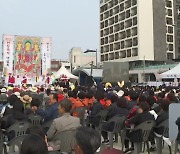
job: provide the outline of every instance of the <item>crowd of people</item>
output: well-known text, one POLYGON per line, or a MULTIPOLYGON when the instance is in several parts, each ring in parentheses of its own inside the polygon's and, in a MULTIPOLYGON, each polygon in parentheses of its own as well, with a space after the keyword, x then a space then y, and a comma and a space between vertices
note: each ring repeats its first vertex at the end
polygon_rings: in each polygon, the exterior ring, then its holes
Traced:
MULTIPOLYGON (((33 114, 41 116, 43 120, 41 125, 33 126, 30 127, 27 132, 28 136, 24 139, 20 153, 21 154, 37 154, 42 153, 44 154, 56 151, 60 151, 62 142, 55 139, 58 135, 67 131, 75 130, 74 138, 75 142, 72 148, 76 154, 94 154, 102 144, 109 144, 109 137, 107 131, 100 131, 104 141, 101 142, 101 137, 95 128, 99 125, 100 119, 96 117, 101 111, 106 110, 107 112, 106 121, 118 115, 125 116, 124 126, 126 129, 126 137, 124 141, 125 147, 124 154, 134 150, 134 146, 133 142, 141 142, 140 132, 133 133, 129 130, 149 120, 154 121, 158 125, 169 118, 169 105, 173 103, 179 103, 180 97, 180 89, 171 87, 152 87, 148 86, 144 87, 135 86, 133 87, 119 86, 118 84, 113 86, 109 83, 105 84, 101 83, 96 86, 80 86, 72 87, 56 85, 51 85, 46 88, 42 86, 40 87, 31 87, 24 89, 17 87, 1 87, 0 96, 0 117, 1 115, 0 123, 1 129, 6 130, 16 123, 19 122, 25 121, 30 123, 29 115, 33 114), (91 125, 83 126, 78 117, 78 112, 72 112, 81 107, 87 108, 86 109, 84 117, 88 120, 91 125), (42 125, 51 121, 52 122, 48 130, 43 129, 42 125), (3 117, 7 117, 5 121, 3 117)), ((156 149, 154 137, 154 133, 150 134, 151 151, 155 151, 156 149)), ((102 127, 109 131, 113 131, 114 123, 104 124, 102 127)), ((10 142, 15 136, 15 132, 11 131, 12 132, 4 132, 10 142)), ((161 134, 163 130, 159 129, 153 129, 157 134, 161 134)), ((180 129, 180 120, 177 120, 177 124, 180 129)))

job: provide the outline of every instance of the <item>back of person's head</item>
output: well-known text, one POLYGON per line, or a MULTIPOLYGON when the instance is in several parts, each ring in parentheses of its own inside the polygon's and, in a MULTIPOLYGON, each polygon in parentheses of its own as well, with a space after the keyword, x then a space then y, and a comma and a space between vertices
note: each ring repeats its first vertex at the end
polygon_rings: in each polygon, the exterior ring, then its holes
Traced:
POLYGON ((87 154, 95 154, 98 148, 100 147, 101 143, 101 138, 98 132, 91 128, 85 127, 79 127, 76 132, 75 137, 77 145, 75 147, 75 154, 80 154, 78 153, 87 154))
POLYGON ((154 96, 154 92, 151 88, 148 92, 149 92, 149 96, 154 96))
POLYGON ((148 103, 146 102, 140 102, 138 105, 138 107, 142 109, 144 113, 145 112, 150 110, 150 107, 148 103))
POLYGON ((68 93, 68 89, 66 88, 64 88, 63 91, 63 93, 68 93))
POLYGON ((51 92, 52 91, 48 88, 46 91, 46 94, 49 96, 51 92))
POLYGON ((127 89, 122 90, 124 91, 124 96, 128 96, 129 94, 129 90, 127 89))
POLYGON ((118 98, 118 96, 117 95, 113 93, 109 98, 113 104, 114 103, 117 102, 118 98))
POLYGON ((160 99, 164 99, 165 95, 165 93, 164 92, 160 92, 159 94, 158 92, 158 98, 160 99))
POLYGON ((41 103, 39 99, 37 98, 32 98, 31 104, 31 108, 33 106, 39 107, 41 103))
POLYGON ((172 92, 167 95, 167 100, 174 103, 177 103, 178 101, 174 93, 172 92))
POLYGON ((99 90, 97 90, 95 94, 95 97, 97 101, 101 101, 99 100, 104 99, 105 95, 104 97, 104 92, 99 90))
POLYGON ((73 91, 69 90, 68 93, 69 98, 70 97, 73 97, 74 95, 73 91))
POLYGON ((133 90, 129 92, 131 100, 133 101, 137 101, 137 100, 139 96, 139 94, 135 91, 133 90))
POLYGON ((147 98, 145 94, 141 94, 139 97, 139 101, 140 103, 143 102, 147 101, 147 98))
POLYGON ((80 91, 78 94, 78 98, 80 99, 84 99, 86 95, 85 94, 83 91, 80 91))
POLYGON ((24 107, 23 103, 19 100, 17 100, 13 105, 13 111, 15 112, 19 112, 23 113, 24 111, 24 107))
POLYGON ((163 99, 161 103, 161 107, 163 111, 168 111, 169 110, 169 106, 171 103, 169 100, 163 99))
POLYGON ((23 142, 21 148, 20 154, 48 154, 48 151, 46 143, 44 138, 37 134, 32 134, 28 136, 23 140, 23 142))
POLYGON ((72 107, 72 102, 68 99, 64 98, 66 99, 63 99, 60 103, 60 108, 64 110, 64 112, 69 113, 71 111, 72 107))
POLYGON ((93 94, 90 90, 89 92, 86 92, 86 98, 90 99, 93 98, 93 94))
POLYGON ((73 92, 73 98, 75 98, 76 100, 78 91, 77 89, 74 89, 73 92))
POLYGON ((14 94, 10 96, 9 95, 8 100, 9 104, 13 106, 14 103, 20 99, 15 95, 14 94))
POLYGON ((120 97, 117 101, 117 106, 121 108, 127 108, 127 99, 123 97, 120 97))
POLYGON ((41 136, 43 138, 45 138, 45 134, 44 129, 39 125, 38 125, 31 127, 29 130, 29 134, 37 134, 41 136))
POLYGON ((155 102, 156 104, 156 100, 154 96, 149 96, 147 99, 147 103, 148 103, 151 108, 155 102))
POLYGON ((45 89, 42 87, 40 88, 40 92, 44 92, 45 89))

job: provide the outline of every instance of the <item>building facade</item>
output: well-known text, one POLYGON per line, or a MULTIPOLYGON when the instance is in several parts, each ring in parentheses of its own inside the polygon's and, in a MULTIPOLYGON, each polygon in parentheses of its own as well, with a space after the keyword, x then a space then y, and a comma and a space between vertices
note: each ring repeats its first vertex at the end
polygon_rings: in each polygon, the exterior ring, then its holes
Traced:
POLYGON ((67 70, 70 71, 71 70, 71 66, 69 62, 65 60, 58 60, 52 59, 51 62, 51 72, 54 73, 58 71, 61 67, 63 64, 67 70))
POLYGON ((180 0, 174 0, 174 4, 175 12, 174 10, 175 24, 174 22, 175 28, 175 44, 176 58, 180 59, 180 0))
POLYGON ((90 67, 91 65, 92 64, 96 66, 96 53, 94 52, 84 53, 81 48, 77 47, 74 47, 74 49, 73 47, 69 53, 69 61, 71 64, 72 69, 80 67, 90 67))
POLYGON ((177 11, 179 3, 179 0, 164 0, 166 1, 158 0, 100 0, 100 44, 101 58, 101 62, 110 61, 129 61, 127 62, 136 61, 165 61, 174 59, 178 57, 177 48, 177 44, 180 44, 180 42, 176 42, 176 32, 179 28, 175 25, 175 20, 180 18, 177 15, 177 11))

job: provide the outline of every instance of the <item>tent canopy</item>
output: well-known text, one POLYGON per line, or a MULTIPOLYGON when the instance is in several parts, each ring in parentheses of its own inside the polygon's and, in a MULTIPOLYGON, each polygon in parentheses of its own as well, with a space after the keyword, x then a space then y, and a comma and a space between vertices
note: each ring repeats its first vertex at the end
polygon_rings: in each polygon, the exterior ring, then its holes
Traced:
POLYGON ((173 68, 172 69, 165 72, 161 74, 161 77, 164 78, 180 78, 180 63, 173 68))
POLYGON ((67 77, 69 79, 78 79, 78 77, 72 74, 63 66, 61 66, 61 67, 55 74, 55 79, 57 79, 63 77, 67 77))

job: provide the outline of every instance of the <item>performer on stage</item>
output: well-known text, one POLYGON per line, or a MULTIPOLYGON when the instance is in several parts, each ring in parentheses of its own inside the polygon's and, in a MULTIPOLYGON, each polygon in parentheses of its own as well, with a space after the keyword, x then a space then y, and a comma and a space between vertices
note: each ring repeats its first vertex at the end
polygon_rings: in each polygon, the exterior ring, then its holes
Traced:
POLYGON ((10 73, 9 72, 8 84, 14 84, 15 82, 15 77, 10 73))
POLYGON ((50 76, 51 75, 47 74, 46 83, 49 84, 50 84, 50 76))
POLYGON ((27 80, 26 76, 23 76, 22 84, 27 84, 27 80))

